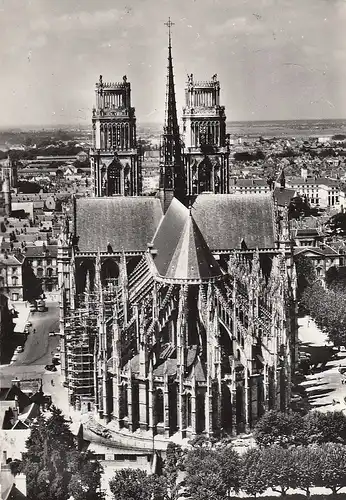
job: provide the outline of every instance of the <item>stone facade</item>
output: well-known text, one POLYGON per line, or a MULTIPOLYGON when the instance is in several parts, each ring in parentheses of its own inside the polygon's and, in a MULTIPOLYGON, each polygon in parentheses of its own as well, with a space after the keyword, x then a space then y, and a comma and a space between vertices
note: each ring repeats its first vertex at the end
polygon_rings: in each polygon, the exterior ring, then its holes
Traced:
POLYGON ((136 127, 135 108, 131 107, 131 87, 125 75, 120 83, 104 83, 101 75, 99 81, 96 85, 96 106, 93 110, 92 122, 93 134, 93 144, 90 155, 93 190, 95 196, 132 195, 137 195, 141 193, 141 178, 140 157, 136 142, 136 127))

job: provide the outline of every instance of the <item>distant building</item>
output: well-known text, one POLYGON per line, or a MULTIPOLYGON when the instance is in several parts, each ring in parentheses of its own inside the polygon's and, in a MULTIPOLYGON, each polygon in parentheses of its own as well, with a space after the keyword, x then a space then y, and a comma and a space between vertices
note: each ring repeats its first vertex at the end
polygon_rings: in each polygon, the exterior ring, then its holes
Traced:
POLYGON ((344 265, 345 261, 345 255, 339 252, 333 248, 327 245, 322 245, 318 247, 314 246, 301 246, 294 249, 294 257, 302 256, 306 257, 313 264, 318 278, 324 281, 326 277, 326 272, 332 267, 339 267, 344 265))
POLYGON ((0 288, 7 294, 9 298, 13 301, 23 300, 23 265, 24 259, 23 255, 19 252, 12 254, 6 251, 0 254, 0 288))
POLYGON ((31 267, 35 276, 41 282, 42 288, 42 292, 48 297, 55 297, 58 290, 57 256, 57 245, 45 245, 43 246, 27 246, 24 252, 25 258, 25 265, 31 267))
POLYGON ((330 208, 340 209, 341 205, 341 195, 340 182, 337 180, 325 177, 321 178, 311 177, 304 176, 298 177, 286 177, 286 186, 292 188, 301 196, 306 198, 311 207, 330 208))
POLYGON ((230 188, 231 192, 243 194, 257 194, 268 193, 272 190, 266 179, 260 179, 262 178, 254 179, 255 178, 248 179, 238 178, 236 179, 230 179, 230 188))

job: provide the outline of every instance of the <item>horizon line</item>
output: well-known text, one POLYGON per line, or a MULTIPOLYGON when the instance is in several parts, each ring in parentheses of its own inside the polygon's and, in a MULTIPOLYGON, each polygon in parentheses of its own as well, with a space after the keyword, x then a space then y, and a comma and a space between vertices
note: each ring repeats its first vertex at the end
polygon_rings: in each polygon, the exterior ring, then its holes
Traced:
MULTIPOLYGON (((0 132, 7 131, 13 129, 20 131, 24 129, 37 130, 54 129, 65 128, 80 127, 87 128, 91 127, 91 123, 81 122, 76 122, 74 123, 46 124, 28 125, 0 125, 0 132)), ((301 118, 279 119, 258 119, 236 120, 226 120, 227 124, 265 123, 274 122, 272 123, 287 122, 326 122, 330 121, 339 122, 346 121, 346 117, 344 118, 301 118)), ((141 125, 161 125, 163 126, 161 121, 144 121, 140 122, 137 122, 137 129, 141 127, 141 125)))

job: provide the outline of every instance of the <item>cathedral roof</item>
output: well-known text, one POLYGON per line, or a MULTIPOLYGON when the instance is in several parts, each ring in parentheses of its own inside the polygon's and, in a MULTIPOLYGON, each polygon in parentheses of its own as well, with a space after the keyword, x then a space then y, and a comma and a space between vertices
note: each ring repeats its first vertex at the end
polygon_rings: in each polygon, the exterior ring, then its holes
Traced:
POLYGON ((190 282, 195 281, 199 282, 213 279, 217 279, 221 277, 222 273, 216 261, 206 243, 190 211, 187 217, 177 245, 174 250, 173 255, 164 278, 170 280, 177 282, 186 280, 190 282))
POLYGON ((197 197, 192 208, 193 216, 211 251, 235 249, 240 249, 242 239, 248 249, 254 249, 275 248, 277 238, 274 223, 275 208, 271 193, 265 194, 202 194, 197 197))
POLYGON ((77 245, 80 252, 88 252, 107 251, 107 246, 111 245, 113 252, 130 251, 146 251, 149 243, 152 239, 162 217, 162 209, 159 199, 152 197, 134 197, 116 196, 107 198, 81 198, 76 200, 75 233, 78 239, 77 245))
POLYGON ((153 246, 156 252, 154 259, 155 265, 160 276, 170 281, 179 282, 187 280, 190 282, 198 282, 221 277, 222 273, 193 217, 192 211, 188 209, 174 197, 158 229, 153 241, 153 246))
POLYGON ((159 275, 165 276, 182 232, 186 221, 189 216, 189 211, 184 205, 175 198, 174 197, 165 215, 160 224, 153 240, 153 246, 157 253, 154 260, 159 275))

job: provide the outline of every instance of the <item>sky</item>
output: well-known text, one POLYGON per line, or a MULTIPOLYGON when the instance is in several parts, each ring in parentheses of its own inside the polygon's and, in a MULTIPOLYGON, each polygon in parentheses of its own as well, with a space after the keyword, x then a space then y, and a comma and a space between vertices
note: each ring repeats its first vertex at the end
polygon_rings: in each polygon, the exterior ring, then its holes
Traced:
POLYGON ((225 105, 228 121, 253 120, 346 118, 346 0, 0 0, 0 127, 59 125, 86 125, 91 122, 95 83, 102 73, 104 81, 120 81, 125 73, 132 85, 132 104, 136 109, 137 123, 163 122, 164 116, 167 57, 167 28, 164 24, 169 16, 175 24, 172 29, 173 58, 178 108, 179 114, 184 103, 184 88, 187 74, 193 73, 196 79, 207 80, 217 72, 221 86, 221 104, 225 105))

